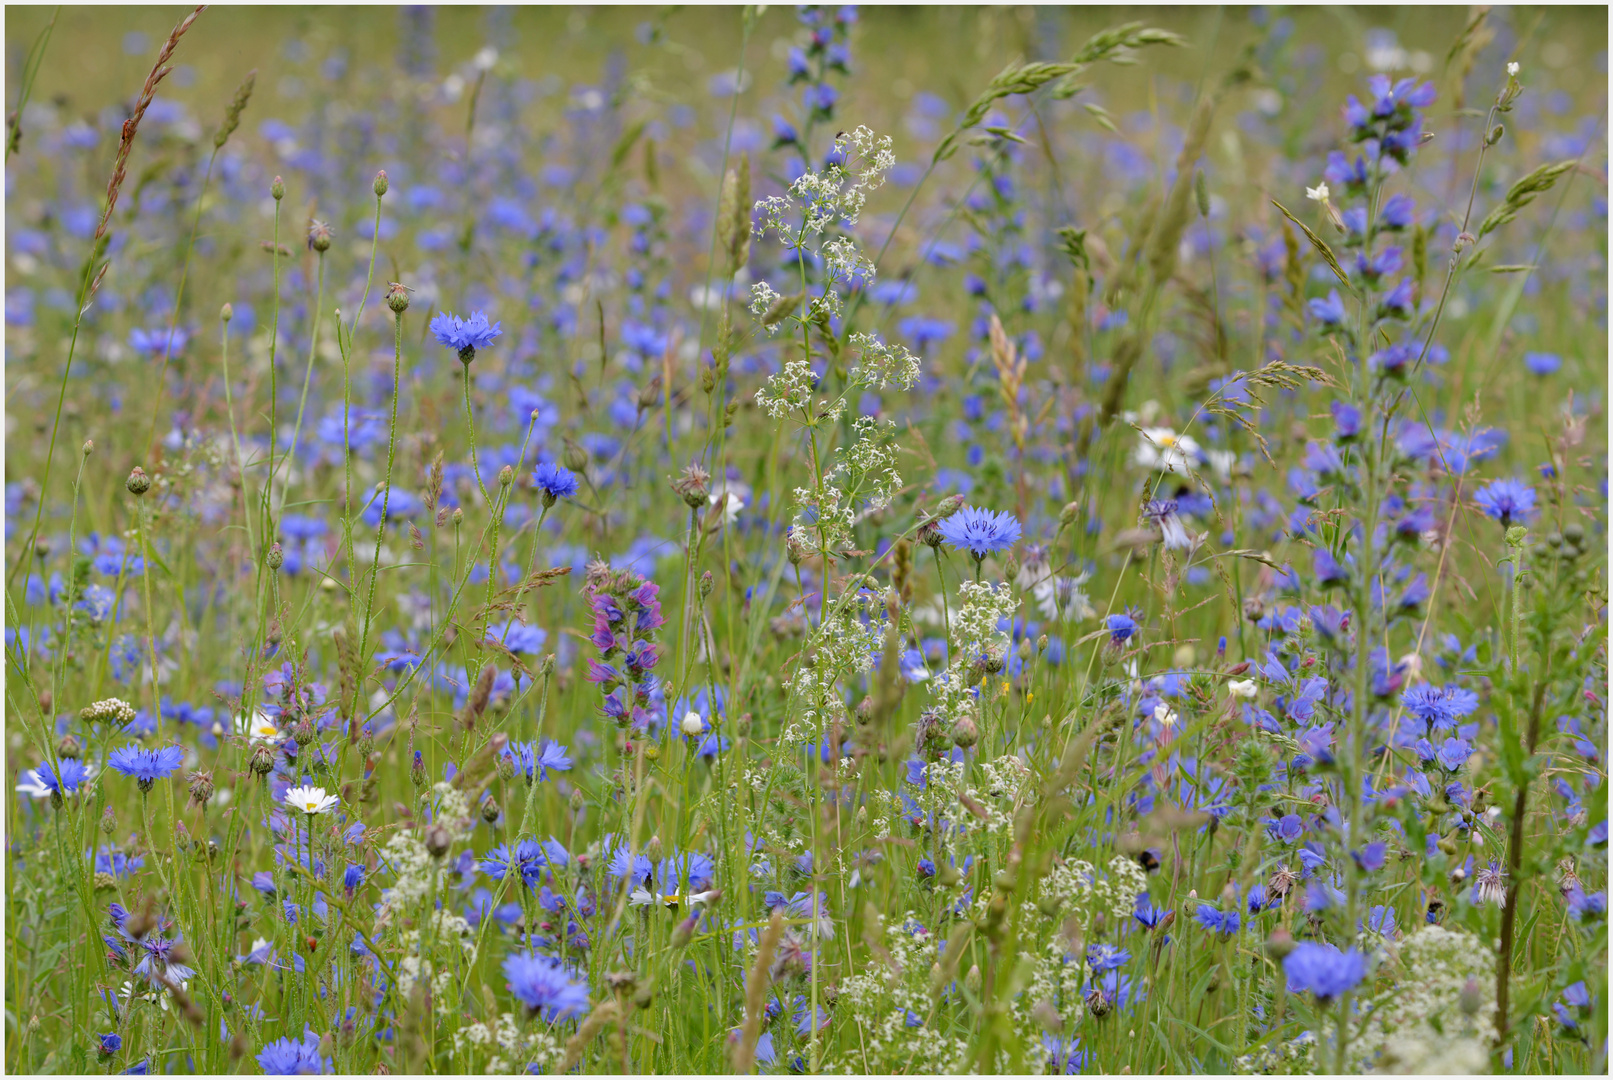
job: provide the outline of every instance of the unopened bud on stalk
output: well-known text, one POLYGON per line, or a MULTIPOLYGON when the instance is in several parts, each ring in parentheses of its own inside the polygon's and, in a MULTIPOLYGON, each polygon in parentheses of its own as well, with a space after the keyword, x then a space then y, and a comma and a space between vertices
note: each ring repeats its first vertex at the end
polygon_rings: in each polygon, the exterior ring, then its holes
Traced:
POLYGON ((1458 1001, 1459 1007, 1464 1014, 1472 1016, 1478 1013, 1484 1002, 1484 993, 1476 978, 1469 976, 1459 993, 1458 1001))
POLYGON ((516 767, 513 758, 508 755, 500 755, 497 761, 497 770, 501 778, 507 781, 513 779, 516 774, 516 767))
POLYGON ((75 759, 81 757, 81 747, 77 738, 73 734, 69 733, 63 736, 59 742, 57 748, 58 757, 75 759))
POLYGON ((408 309, 410 301, 408 294, 409 289, 400 283, 392 281, 389 285, 385 298, 388 308, 397 314, 401 314, 408 309))
POLYGON ((712 572, 708 570, 703 573, 699 583, 699 589, 702 600, 708 598, 713 590, 714 586, 714 578, 712 572))
POLYGON ((87 458, 93 453, 94 447, 93 439, 86 439, 81 448, 82 455, 87 458))
POLYGON ((118 829, 116 817, 111 807, 107 807, 104 811, 99 823, 101 831, 106 835, 110 836, 118 829))
POLYGON ((310 720, 305 716, 292 728, 292 734, 299 747, 305 747, 316 739, 316 732, 310 720))
POLYGON ((282 566, 284 559, 283 550, 280 542, 275 542, 270 547, 266 557, 266 562, 270 569, 277 570, 282 566))
POLYGON ((464 516, 463 508, 456 507, 451 516, 451 520, 454 526, 458 527, 463 524, 464 516))
POLYGON ((373 184, 373 190, 378 199, 387 193, 389 186, 389 182, 385 170, 379 170, 376 175, 373 184))
POLYGON ((585 808, 586 800, 580 788, 573 788, 568 800, 568 804, 573 813, 579 813, 585 808))
POLYGON ((498 820, 502 812, 500 806, 494 798, 489 797, 481 804, 481 818, 490 825, 498 820))
POLYGON ((513 467, 509 465, 505 465, 500 471, 498 475, 498 482, 500 486, 506 488, 512 486, 514 475, 513 467))
POLYGON ((307 243, 310 249, 322 254, 332 246, 333 230, 327 223, 315 220, 310 225, 307 243))
POLYGON ((126 489, 132 494, 138 497, 144 495, 151 487, 151 480, 141 467, 137 466, 132 469, 126 481, 126 489))
POLYGON ((441 825, 433 825, 426 832, 424 839, 425 846, 428 853, 435 858, 440 858, 444 856, 452 845, 452 835, 447 828, 441 825))
POLYGON ((659 864, 664 854, 664 846, 658 834, 652 836, 646 846, 645 853, 652 864, 659 864))
POLYGON ((254 748, 249 761, 249 770, 261 776, 265 776, 272 771, 274 764, 274 752, 265 744, 260 744, 254 748))
POLYGON ((412 783, 418 788, 424 788, 427 783, 427 776, 421 751, 416 750, 413 754, 413 760, 410 773, 412 783))
POLYGON ((966 715, 960 718, 954 723, 951 734, 954 744, 961 748, 967 749, 975 744, 978 740, 979 735, 978 728, 972 718, 966 715))
POLYGON ((567 439, 563 453, 563 461, 567 468, 575 472, 580 472, 585 469, 589 461, 588 451, 567 439))
POLYGON ((276 175, 271 184, 271 195, 277 203, 285 197, 286 189, 285 184, 282 177, 276 175))
POLYGON ((228 323, 233 319, 233 305, 227 302, 222 305, 220 312, 221 321, 228 323))

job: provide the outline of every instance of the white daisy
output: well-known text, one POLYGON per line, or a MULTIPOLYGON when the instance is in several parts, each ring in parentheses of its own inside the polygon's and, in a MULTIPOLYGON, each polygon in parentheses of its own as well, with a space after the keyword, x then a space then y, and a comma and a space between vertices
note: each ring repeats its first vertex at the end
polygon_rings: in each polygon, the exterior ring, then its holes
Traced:
POLYGON ((311 816, 328 813, 339 804, 339 799, 334 795, 327 794, 323 788, 299 786, 287 790, 285 797, 285 804, 288 809, 295 809, 311 816))

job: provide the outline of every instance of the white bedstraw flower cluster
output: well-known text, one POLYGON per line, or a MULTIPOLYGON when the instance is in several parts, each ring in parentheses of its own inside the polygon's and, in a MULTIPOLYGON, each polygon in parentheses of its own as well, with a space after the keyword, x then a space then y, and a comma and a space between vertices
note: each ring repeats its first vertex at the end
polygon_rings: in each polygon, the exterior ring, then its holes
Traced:
POLYGON ((482 1072, 489 1075, 510 1074, 523 1069, 527 1064, 535 1064, 547 1071, 564 1058, 564 1047, 553 1035, 541 1030, 523 1031, 523 1026, 512 1013, 506 1012, 485 1022, 475 1022, 459 1028, 454 1035, 454 1054, 490 1053, 482 1072))
POLYGON ((941 1074, 957 1072, 964 1060, 968 1045, 927 1025, 910 1026, 909 1013, 922 1018, 933 1012, 928 983, 939 954, 933 935, 919 929, 913 912, 907 912, 897 928, 890 928, 884 915, 877 916, 892 963, 874 965, 841 981, 837 1013, 853 1016, 857 1029, 866 1037, 855 1039, 846 1059, 833 1067, 848 1074, 890 1073, 941 1074))
POLYGON ((838 447, 836 465, 825 479, 825 489, 832 483, 848 505, 860 500, 866 502, 867 511, 882 509, 888 505, 903 485, 895 466, 898 451, 895 426, 892 422, 862 415, 853 422, 852 429, 854 440, 850 448, 838 447))
POLYGON ((793 245, 809 235, 819 235, 836 222, 847 227, 855 225, 866 202, 867 193, 880 187, 895 162, 890 136, 880 137, 863 125, 849 133, 842 133, 835 141, 835 155, 842 161, 829 164, 822 172, 806 171, 788 189, 789 198, 775 196, 756 202, 756 208, 762 212, 754 227, 754 235, 761 238, 771 231, 793 245), (795 225, 797 207, 801 215, 801 226, 795 225))
POLYGON ((822 625, 813 634, 800 662, 787 680, 792 697, 792 716, 781 737, 787 743, 802 742, 820 738, 836 719, 844 725, 848 719, 844 697, 837 687, 843 679, 853 679, 872 670, 874 658, 881 644, 881 637, 872 625, 865 626, 859 618, 860 600, 856 602, 835 602, 826 608, 822 625))
POLYGON ((857 385, 873 390, 883 390, 891 384, 904 391, 910 390, 917 382, 920 374, 920 361, 902 345, 888 345, 872 334, 857 333, 850 336, 850 345, 861 352, 859 365, 851 370, 850 377, 857 385))
POLYGON ((1494 1027, 1495 957, 1476 935, 1429 924, 1401 941, 1393 953, 1403 973, 1392 990, 1385 992, 1363 1015, 1367 1017, 1350 1048, 1360 1055, 1358 1069, 1401 1074, 1432 1073, 1472 1074, 1486 1071, 1489 1059, 1488 1038, 1494 1027), (1469 997, 1469 1012, 1461 1009, 1464 989, 1469 997))
MULTIPOLYGON (((755 398, 760 408, 772 419, 780 419, 798 410, 810 410, 817 379, 808 362, 803 359, 793 359, 786 362, 782 370, 768 378, 766 385, 757 391, 755 398)), ((827 420, 838 421, 838 411, 827 420)))
POLYGON ((1110 919, 1121 925, 1133 916, 1137 897, 1147 889, 1146 874, 1136 861, 1123 855, 1115 855, 1107 865, 1107 873, 1100 876, 1092 865, 1082 860, 1072 860, 1051 870, 1042 881, 1042 892, 1044 896, 1056 899, 1070 909, 1065 913, 1075 917, 1085 931, 1091 924, 1091 916, 1101 910, 1110 919))
POLYGON ((972 648, 982 648, 991 644, 1007 642, 1007 633, 997 628, 1000 621, 1011 616, 1017 606, 1017 602, 1008 583, 973 582, 965 581, 958 586, 962 602, 956 621, 956 626, 961 640, 972 648))

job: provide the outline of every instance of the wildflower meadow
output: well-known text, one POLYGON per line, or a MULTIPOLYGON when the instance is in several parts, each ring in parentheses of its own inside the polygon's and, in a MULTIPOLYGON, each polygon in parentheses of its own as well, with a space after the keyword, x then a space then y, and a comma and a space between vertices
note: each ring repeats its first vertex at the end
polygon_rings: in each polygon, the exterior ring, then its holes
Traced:
POLYGON ((8 7, 5 31, 5 1069, 11 1073, 1607 1073, 1607 8, 1187 8, 84 8, 8 7))

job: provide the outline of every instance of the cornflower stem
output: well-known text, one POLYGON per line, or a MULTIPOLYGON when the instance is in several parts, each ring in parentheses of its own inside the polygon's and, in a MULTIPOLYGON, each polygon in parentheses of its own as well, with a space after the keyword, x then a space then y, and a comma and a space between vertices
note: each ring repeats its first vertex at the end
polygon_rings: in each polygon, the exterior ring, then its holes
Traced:
POLYGON ((326 263, 325 252, 319 251, 316 296, 307 365, 291 441, 285 463, 288 469, 287 488, 282 496, 281 507, 283 512, 289 493, 289 470, 294 464, 299 444, 300 432, 305 412, 312 371, 317 353, 318 341, 322 310, 326 263))
POLYGON ((486 505, 492 510, 493 504, 483 483, 480 473, 475 434, 474 418, 470 394, 471 377, 469 363, 464 363, 464 401, 470 449, 474 473, 478 488, 486 505))
MULTIPOLYGON (((380 570, 380 553, 388 516, 391 477, 395 459, 398 401, 400 385, 402 334, 402 312, 395 314, 395 340, 393 386, 387 460, 383 483, 381 512, 378 521, 363 623, 361 625, 358 655, 363 658, 368 655, 369 634, 374 618, 376 588, 380 570)), ((363 678, 356 678, 352 714, 356 716, 363 691, 363 678)), ((357 579, 355 574, 354 583, 356 589, 357 579)))

